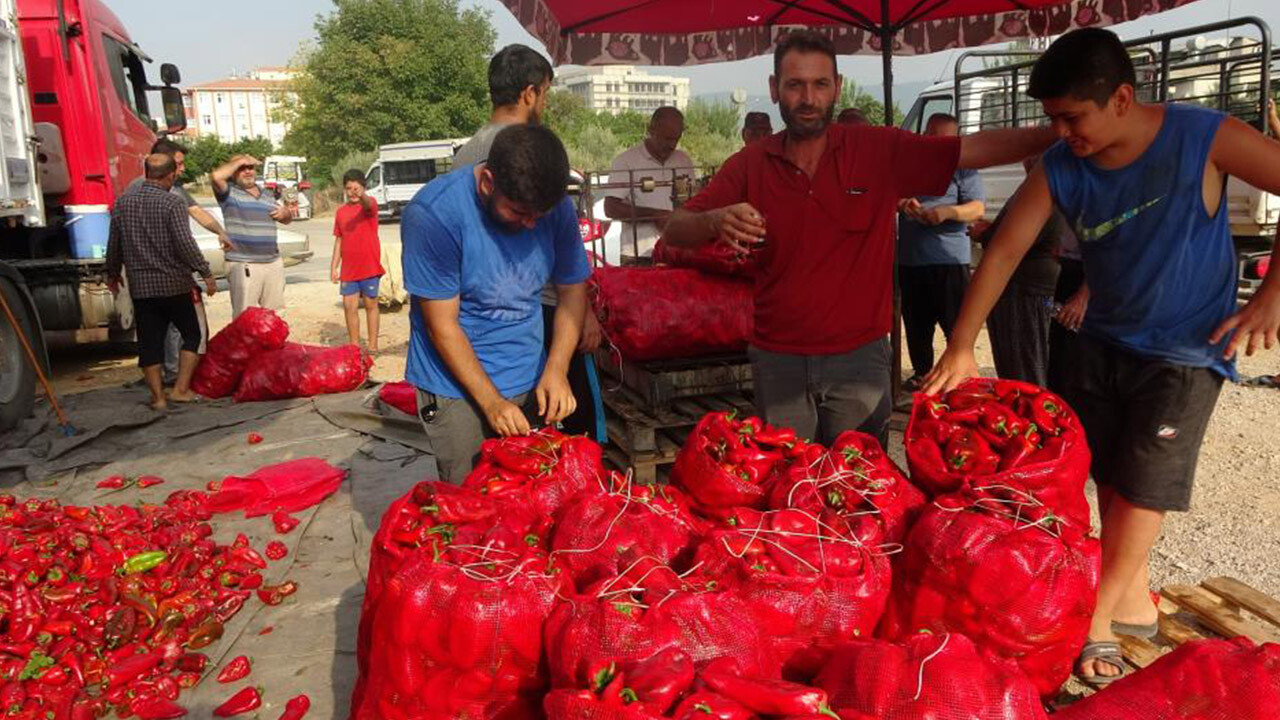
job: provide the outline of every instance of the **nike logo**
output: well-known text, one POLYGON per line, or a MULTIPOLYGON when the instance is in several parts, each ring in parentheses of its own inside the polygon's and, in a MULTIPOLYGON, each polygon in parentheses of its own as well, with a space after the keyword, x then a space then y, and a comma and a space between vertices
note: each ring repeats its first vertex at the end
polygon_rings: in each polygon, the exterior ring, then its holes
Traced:
POLYGON ((1095 242, 1102 239, 1123 224, 1162 201, 1167 196, 1161 196, 1134 208, 1126 211, 1120 215, 1091 228, 1085 228, 1077 218, 1075 231, 1081 242, 1095 242))

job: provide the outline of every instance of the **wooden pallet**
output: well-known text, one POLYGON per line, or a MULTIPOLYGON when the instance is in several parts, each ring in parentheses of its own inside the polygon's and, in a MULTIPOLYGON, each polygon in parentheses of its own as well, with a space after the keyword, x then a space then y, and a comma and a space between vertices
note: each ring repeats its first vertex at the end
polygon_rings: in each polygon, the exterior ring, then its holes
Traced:
POLYGON ((1280 642, 1280 602, 1234 578, 1216 577, 1202 582, 1198 585, 1169 585, 1160 593, 1160 633, 1151 640, 1126 636, 1120 638, 1126 660, 1135 668, 1146 667, 1170 650, 1188 641, 1206 637, 1248 637, 1257 643, 1280 642))
POLYGON ((609 441, 605 449, 605 457, 619 471, 631 469, 637 482, 651 483, 665 480, 666 469, 674 460, 695 424, 708 412, 735 410, 744 414, 754 414, 754 408, 749 397, 743 393, 720 393, 672 400, 668 408, 651 406, 626 386, 604 389, 603 398, 606 411, 606 424, 609 441))
POLYGON ((743 354, 718 355, 692 359, 655 361, 640 363, 619 360, 619 356, 607 349, 601 349, 596 352, 597 366, 605 376, 603 382, 625 387, 638 397, 648 407, 666 407, 676 399, 748 392, 752 389, 751 365, 743 354))

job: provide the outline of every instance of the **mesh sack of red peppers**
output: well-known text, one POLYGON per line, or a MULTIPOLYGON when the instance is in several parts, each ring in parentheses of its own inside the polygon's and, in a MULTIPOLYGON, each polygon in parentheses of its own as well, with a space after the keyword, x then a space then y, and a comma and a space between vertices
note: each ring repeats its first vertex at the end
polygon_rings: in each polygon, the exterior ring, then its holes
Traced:
POLYGON ((209 340, 206 354, 201 359, 192 378, 191 389, 201 395, 211 398, 219 398, 232 395, 238 386, 243 374, 255 356, 266 351, 279 349, 284 346, 289 332, 288 324, 272 311, 264 308, 252 307, 247 309, 209 340))

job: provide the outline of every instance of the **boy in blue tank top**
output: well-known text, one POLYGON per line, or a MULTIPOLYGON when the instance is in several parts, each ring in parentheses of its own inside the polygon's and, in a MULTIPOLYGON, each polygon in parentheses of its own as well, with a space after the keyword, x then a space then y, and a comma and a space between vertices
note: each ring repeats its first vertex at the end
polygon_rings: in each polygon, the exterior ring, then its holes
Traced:
POLYGON ((1229 174, 1271 193, 1280 192, 1280 146, 1236 118, 1195 106, 1143 104, 1135 99, 1135 72, 1122 42, 1110 31, 1083 28, 1064 35, 1045 52, 1032 71, 1028 94, 1039 100, 1061 139, 1025 179, 975 273, 947 349, 925 382, 926 393, 942 392, 979 373, 972 350, 980 328, 1021 259, 1056 205, 1078 234, 1091 299, 1081 328, 1080 348, 1062 393, 1082 419, 1093 456, 1092 473, 1098 486, 1103 554, 1097 609, 1075 673, 1088 684, 1102 686, 1124 674, 1117 633, 1154 636, 1158 614, 1149 597, 1148 558, 1167 511, 1188 511, 1199 449, 1224 378, 1235 379, 1234 354, 1274 347, 1280 322, 1280 283, 1273 273, 1249 303, 1236 311, 1236 257, 1228 223, 1225 188, 1229 174))

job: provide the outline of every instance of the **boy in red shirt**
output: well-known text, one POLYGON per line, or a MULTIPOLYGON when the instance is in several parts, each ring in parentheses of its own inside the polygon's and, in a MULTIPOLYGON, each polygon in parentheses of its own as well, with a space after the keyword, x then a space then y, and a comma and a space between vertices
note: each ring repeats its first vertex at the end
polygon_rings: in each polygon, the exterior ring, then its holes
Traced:
POLYGON ((384 272, 380 262, 380 245, 378 233, 378 207, 375 199, 366 194, 366 178, 360 170, 352 169, 343 174, 343 184, 346 201, 336 212, 334 230, 335 242, 331 267, 331 281, 340 284, 347 329, 351 344, 359 344, 359 308, 361 297, 366 311, 369 337, 368 351, 377 354, 379 319, 378 296, 380 279, 384 272))

